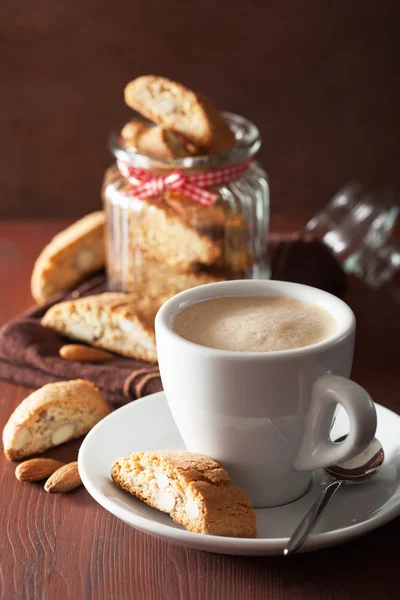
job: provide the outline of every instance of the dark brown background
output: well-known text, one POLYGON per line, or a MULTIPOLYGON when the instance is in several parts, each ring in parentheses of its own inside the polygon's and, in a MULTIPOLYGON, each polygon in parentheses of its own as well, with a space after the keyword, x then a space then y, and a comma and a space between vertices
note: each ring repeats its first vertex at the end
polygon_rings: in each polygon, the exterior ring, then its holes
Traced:
POLYGON ((129 118, 129 110, 124 106, 122 92, 125 83, 140 74, 153 73, 172 77, 212 97, 222 107, 246 115, 258 124, 265 140, 260 157, 271 179, 273 213, 276 217, 307 218, 345 181, 355 176, 373 184, 393 186, 398 193, 400 186, 400 136, 399 93, 400 73, 398 69, 400 3, 396 0, 366 1, 277 0, 180 2, 157 0, 81 0, 77 2, 3 0, 0 4, 0 68, 2 72, 0 98, 0 217, 75 216, 100 206, 99 191, 103 172, 111 160, 106 145, 107 134, 117 124, 129 118))

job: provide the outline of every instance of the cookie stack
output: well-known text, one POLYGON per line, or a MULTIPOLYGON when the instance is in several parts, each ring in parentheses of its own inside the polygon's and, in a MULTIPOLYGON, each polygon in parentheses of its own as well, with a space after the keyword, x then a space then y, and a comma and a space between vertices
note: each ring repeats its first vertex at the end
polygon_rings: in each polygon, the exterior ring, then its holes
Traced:
MULTIPOLYGON (((192 287, 221 280, 244 278, 250 264, 254 263, 247 246, 248 224, 243 214, 243 208, 232 190, 221 192, 222 186, 211 188, 217 200, 205 207, 178 190, 164 189, 158 195, 144 198, 134 194, 132 182, 123 177, 116 164, 107 173, 103 190, 105 209, 86 216, 56 236, 42 252, 34 267, 31 284, 32 296, 40 303, 48 301, 55 293, 69 290, 108 263, 109 293, 59 303, 52 307, 43 318, 44 325, 67 337, 123 355, 153 362, 157 361, 154 331, 154 317, 160 305, 175 294, 192 287)), ((181 159, 189 159, 189 173, 212 169, 212 164, 225 164, 237 142, 235 136, 219 111, 209 100, 174 82, 155 76, 143 76, 129 83, 125 90, 125 102, 141 116, 126 124, 118 137, 118 144, 132 166, 138 157, 147 161, 146 173, 150 176, 166 176, 177 168, 185 172, 181 159)))
MULTIPOLYGON (((108 214, 109 270, 113 287, 165 299, 184 289, 219 280, 244 277, 249 258, 246 246, 246 224, 239 205, 232 194, 229 202, 220 196, 212 206, 202 206, 176 191, 167 190, 154 197, 143 200, 130 194, 128 204, 121 199, 128 196, 130 184, 123 179, 115 166, 107 172, 103 195, 108 214)), ((236 138, 219 111, 211 101, 172 81, 157 76, 142 76, 129 83, 125 89, 125 100, 128 106, 138 112, 142 120, 131 121, 122 128, 119 144, 127 150, 131 163, 135 165, 135 153, 149 157, 148 174, 159 176, 167 175, 177 167, 184 169, 178 159, 200 156, 205 157, 228 152, 236 145, 236 138)), ((210 167, 197 167, 192 165, 189 169, 191 173, 210 167)))

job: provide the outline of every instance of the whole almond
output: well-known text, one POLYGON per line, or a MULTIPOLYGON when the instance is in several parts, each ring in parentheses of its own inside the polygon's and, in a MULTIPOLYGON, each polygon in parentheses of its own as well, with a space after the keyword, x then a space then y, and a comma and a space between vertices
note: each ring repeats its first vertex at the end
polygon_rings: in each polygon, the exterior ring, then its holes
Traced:
POLYGON ((94 363, 107 361, 114 358, 112 354, 106 351, 100 349, 94 348, 88 346, 77 344, 68 344, 61 347, 59 351, 60 356, 66 360, 84 362, 92 362, 94 363))
POLYGON ((78 487, 82 484, 78 469, 78 464, 77 461, 66 464, 54 472, 45 483, 44 488, 48 493, 66 493, 71 491, 78 487))
POLYGON ((64 463, 57 460, 46 458, 33 458, 20 463, 17 467, 15 471, 16 478, 20 481, 31 481, 29 482, 39 481, 47 478, 51 475, 58 469, 64 465, 64 463))

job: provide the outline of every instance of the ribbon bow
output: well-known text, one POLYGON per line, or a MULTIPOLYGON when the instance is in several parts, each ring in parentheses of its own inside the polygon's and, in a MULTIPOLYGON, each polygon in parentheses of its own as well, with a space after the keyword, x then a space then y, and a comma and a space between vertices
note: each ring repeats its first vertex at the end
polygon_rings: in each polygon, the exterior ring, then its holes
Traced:
POLYGON ((146 170, 137 168, 118 160, 118 166, 121 173, 133 186, 125 193, 144 199, 157 196, 168 190, 178 191, 191 200, 204 206, 210 206, 218 199, 219 195, 204 188, 211 187, 228 183, 242 177, 249 167, 249 160, 244 162, 217 170, 192 174, 184 174, 181 170, 176 169, 166 176, 153 176, 146 170))

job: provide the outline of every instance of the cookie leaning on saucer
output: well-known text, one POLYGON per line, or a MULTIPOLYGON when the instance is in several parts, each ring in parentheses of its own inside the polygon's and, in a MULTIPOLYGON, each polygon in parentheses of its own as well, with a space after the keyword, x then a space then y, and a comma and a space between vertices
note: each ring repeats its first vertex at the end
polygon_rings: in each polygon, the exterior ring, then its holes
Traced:
POLYGON ((10 417, 3 431, 3 443, 5 456, 9 460, 16 460, 27 457, 81 436, 87 433, 93 426, 110 412, 106 402, 102 394, 91 382, 83 380, 74 380, 48 384, 37 390, 23 400, 10 417))
POLYGON ((241 489, 231 486, 231 480, 225 469, 215 461, 203 455, 184 451, 146 451, 135 453, 128 457, 118 459, 112 465, 111 476, 116 484, 152 507, 169 514, 175 522, 182 525, 189 531, 197 533, 236 537, 256 537, 256 517, 249 500, 241 489))
POLYGON ((147 75, 138 78, 128 83, 125 89, 125 100, 126 104, 144 116, 168 129, 180 134, 187 140, 197 147, 204 148, 209 153, 216 153, 223 152, 235 146, 236 142, 234 135, 220 113, 210 100, 204 98, 180 84, 158 76, 147 75))
POLYGON ((35 300, 40 303, 45 302, 55 293, 69 290, 80 282, 88 275, 104 267, 105 263, 105 241, 104 237, 105 215, 103 211, 96 211, 82 218, 54 237, 41 253, 35 263, 31 279, 31 293, 35 300))
POLYGON ((63 335, 122 355, 152 362, 157 362, 154 327, 154 318, 160 304, 153 299, 139 298, 136 294, 114 293, 110 292, 81 298, 56 304, 47 311, 42 320, 43 325, 63 335))

